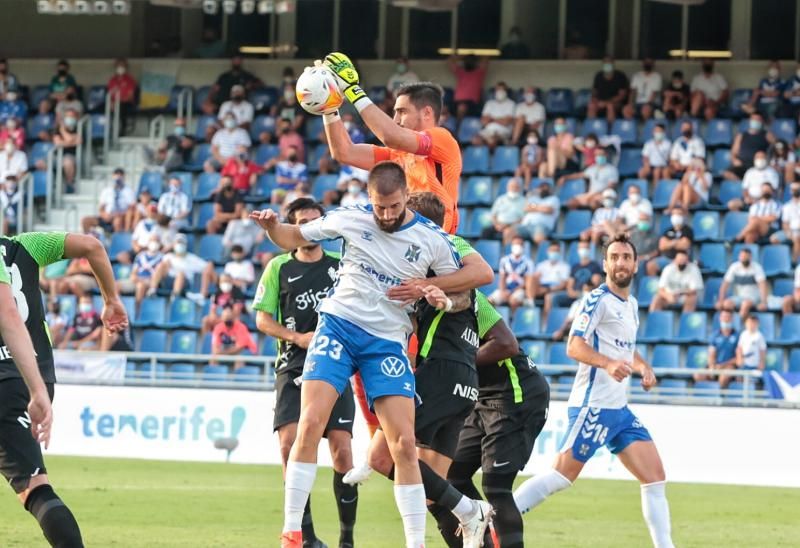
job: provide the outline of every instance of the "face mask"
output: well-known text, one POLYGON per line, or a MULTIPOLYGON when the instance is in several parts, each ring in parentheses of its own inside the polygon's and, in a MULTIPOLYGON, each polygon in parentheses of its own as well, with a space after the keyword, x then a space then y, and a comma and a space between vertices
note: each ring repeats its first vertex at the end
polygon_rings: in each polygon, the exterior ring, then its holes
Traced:
POLYGON ((757 120, 750 120, 749 123, 749 128, 752 130, 757 131, 761 129, 762 125, 761 121, 757 120))
POLYGON ((682 264, 677 265, 677 268, 680 270, 678 271, 683 271, 686 269, 687 265, 686 263, 682 264))
POLYGON ((294 96, 294 92, 290 89, 287 89, 284 93, 284 100, 287 101, 291 101, 291 100, 294 96))
POLYGON ((152 253, 157 253, 160 249, 160 244, 157 242, 150 242, 148 245, 148 250, 152 253))
POLYGON ((248 218, 244 219, 242 219, 242 225, 246 227, 250 226, 252 224, 252 220, 248 218))
POLYGON ((76 96, 77 95, 73 92, 68 92, 65 96, 66 100, 71 101, 75 100, 76 96))
POLYGON ((507 93, 506 91, 501 89, 502 90, 497 90, 495 93, 495 99, 498 101, 504 101, 507 97, 507 93))
POLYGON ((657 132, 653 134, 654 139, 657 141, 662 141, 664 138, 665 134, 662 132, 657 132))
POLYGON ((707 73, 711 73, 713 70, 713 64, 709 63, 704 63, 702 66, 702 68, 703 72, 707 73))
POLYGON ((638 230, 642 232, 648 232, 650 229, 650 223, 647 221, 640 221, 637 225, 638 230))
POLYGON ((511 247, 511 251, 512 255, 517 256, 517 257, 522 255, 524 251, 524 246, 521 244, 512 244, 511 247))
POLYGON ((180 255, 184 255, 187 251, 187 249, 186 244, 181 243, 174 245, 174 250, 176 254, 180 255))
POLYGON ((353 184, 348 186, 348 192, 351 194, 355 195, 359 194, 361 190, 361 186, 357 184, 353 184))
POLYGON ((731 322, 722 322, 721 320, 720 324, 720 328, 723 330, 731 330, 733 327, 733 323, 731 322))
POLYGON ((244 96, 240 95, 236 95, 232 97, 232 100, 237 103, 239 103, 243 101, 244 100, 244 96))
POLYGON ((236 127, 236 121, 232 119, 229 118, 224 121, 224 127, 228 129, 232 129, 236 127))
POLYGON ((553 262, 559 261, 560 257, 560 252, 556 251, 548 251, 547 255, 549 260, 553 262))
POLYGON ((603 72, 607 74, 613 72, 614 69, 613 64, 609 63, 604 63, 602 67, 603 72))
POLYGON ((651 63, 644 63, 643 66, 644 71, 646 72, 650 72, 653 68, 653 64, 651 63))
POLYGON ((673 227, 678 228, 682 227, 684 223, 684 219, 683 215, 676 214, 672 214, 670 218, 671 223, 673 227))
POLYGON ((585 142, 585 148, 591 149, 595 148, 596 144, 596 142, 590 140, 585 142))
POLYGON ((629 200, 632 204, 636 205, 637 204, 641 201, 641 195, 638 193, 634 193, 629 195, 629 200))
POLYGON ((246 161, 248 158, 248 154, 246 153, 240 153, 238 156, 239 160, 244 161, 246 161))
POLYGON ((772 193, 770 192, 764 192, 766 193, 762 193, 762 197, 761 198, 766 201, 770 200, 772 197, 772 193))
POLYGON ((115 70, 117 75, 124 75, 126 72, 126 68, 123 66, 117 66, 115 70))
POLYGON ((538 143, 538 139, 534 136, 529 136, 527 139, 527 143, 530 145, 535 145, 538 143))
POLYGON ((174 135, 180 137, 184 136, 186 132, 186 130, 184 126, 175 126, 173 132, 174 130, 174 135))
POLYGON ((608 208, 612 208, 613 207, 615 202, 614 199, 610 198, 607 198, 602 201, 604 207, 608 208))
POLYGON ((233 326, 234 322, 233 320, 226 320, 224 323, 226 327, 230 328, 233 326))
POLYGON ((289 162, 296 162, 297 160, 297 154, 296 154, 292 153, 294 154, 289 154, 287 158, 289 162))
POLYGON ((745 267, 749 267, 751 260, 749 259, 745 259, 741 261, 741 264, 745 267))
POLYGON ((524 95, 524 99, 526 103, 533 103, 535 100, 535 94, 533 93, 525 93, 524 95))
POLYGON ((9 142, 5 144, 4 149, 6 153, 11 154, 15 151, 15 147, 13 143, 9 142))
POLYGON ((539 193, 540 197, 545 198, 551 195, 551 191, 549 187, 543 187, 539 189, 539 193))
POLYGON ((232 292, 231 291, 233 287, 233 284, 229 282, 221 282, 219 286, 221 291, 224 293, 232 292))
POLYGON ((774 79, 778 78, 779 74, 779 70, 776 68, 770 68, 768 71, 768 77, 772 79, 774 79))
POLYGON ((79 311, 82 313, 88 313, 92 312, 93 308, 93 307, 91 303, 81 303, 79 306, 79 311))
POLYGON ((693 130, 689 129, 685 130, 684 129, 681 133, 683 137, 684 137, 687 139, 691 138, 693 134, 693 130))
POLYGON ((59 67, 57 70, 58 75, 61 76, 65 76, 67 73, 68 72, 66 68, 64 67, 59 67))
POLYGON ((577 250, 578 255, 580 259, 588 259, 590 256, 590 249, 585 247, 579 247, 577 250))
POLYGON ((289 75, 287 75, 283 77, 283 80, 285 84, 292 84, 294 83, 294 79, 293 76, 289 75))
POLYGON ((566 125, 561 123, 558 123, 554 124, 554 132, 558 134, 563 133, 566 129, 566 125))
POLYGON ((181 185, 179 184, 177 185, 170 185, 170 191, 174 193, 176 193, 180 191, 181 189, 181 185))
POLYGON ((352 122, 348 120, 343 122, 344 128, 349 132, 352 127, 352 122))
POLYGON ((115 186, 120 187, 122 187, 124 184, 124 180, 122 177, 116 176, 113 180, 115 184, 115 186))
POLYGON ((231 258, 231 260, 234 262, 241 262, 243 259, 243 255, 237 254, 233 255, 232 253, 231 258))
POLYGON ((758 158, 754 160, 754 166, 758 169, 765 169, 767 165, 767 163, 766 159, 762 158, 758 158))
POLYGON ((516 199, 520 197, 520 192, 516 191, 512 191, 510 190, 506 192, 506 194, 507 196, 512 199, 516 199))
POLYGON ((404 63, 398 63, 396 66, 396 71, 400 74, 405 74, 407 71, 407 65, 404 63))
POLYGON ((17 94, 13 92, 8 92, 6 97, 8 102, 13 102, 17 100, 17 94))
POLYGON ((64 122, 67 128, 73 128, 76 126, 77 120, 73 117, 65 117, 64 122))
POLYGON ((601 166, 606 164, 607 163, 607 159, 605 155, 600 155, 595 158, 595 160, 596 164, 601 166))

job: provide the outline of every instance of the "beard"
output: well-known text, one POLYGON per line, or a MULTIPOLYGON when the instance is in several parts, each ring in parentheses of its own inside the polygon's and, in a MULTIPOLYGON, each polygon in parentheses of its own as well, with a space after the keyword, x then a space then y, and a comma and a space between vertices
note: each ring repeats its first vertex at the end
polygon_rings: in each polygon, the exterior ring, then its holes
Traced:
POLYGON ((618 287, 623 288, 627 288, 631 284, 633 277, 633 273, 615 271, 612 276, 612 280, 618 287))
POLYGON ((402 225, 405 217, 405 212, 396 219, 392 221, 385 221, 380 219, 374 215, 374 219, 379 228, 383 231, 388 233, 392 233, 397 231, 402 225))

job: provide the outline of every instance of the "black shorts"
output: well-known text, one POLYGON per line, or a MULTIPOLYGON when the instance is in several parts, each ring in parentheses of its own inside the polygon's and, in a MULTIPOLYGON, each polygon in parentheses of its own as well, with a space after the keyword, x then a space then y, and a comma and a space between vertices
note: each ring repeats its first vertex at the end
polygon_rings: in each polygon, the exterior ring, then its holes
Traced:
MULTIPOLYGON (((17 494, 26 490, 32 477, 47 473, 40 445, 32 436, 26 408, 29 402, 29 392, 21 378, 11 378, 0 381, 0 471, 17 494)), ((54 385, 47 382, 47 388, 52 402, 54 392, 54 385)))
POLYGON ((525 381, 524 392, 531 397, 518 404, 509 399, 503 398, 479 399, 474 409, 467 419, 461 432, 454 460, 464 462, 480 462, 484 473, 497 473, 516 472, 522 470, 528 462, 536 439, 546 422, 549 403, 549 388, 543 376, 536 374, 525 381))
POLYGON ((415 371, 415 379, 418 404, 416 408, 415 421, 415 430, 417 446, 435 451, 450 458, 454 455, 465 420, 472 410, 478 395, 478 378, 475 369, 462 363, 436 359, 430 359, 423 362, 415 371))
MULTIPOLYGON (((299 422, 301 407, 301 386, 294 380, 302 377, 302 368, 278 373, 275 380, 275 403, 273 428, 275 432, 284 425, 299 422)), ((336 402, 333 408, 324 433, 332 430, 343 430, 352 434, 353 424, 355 413, 355 404, 352 388, 349 383, 336 402)))

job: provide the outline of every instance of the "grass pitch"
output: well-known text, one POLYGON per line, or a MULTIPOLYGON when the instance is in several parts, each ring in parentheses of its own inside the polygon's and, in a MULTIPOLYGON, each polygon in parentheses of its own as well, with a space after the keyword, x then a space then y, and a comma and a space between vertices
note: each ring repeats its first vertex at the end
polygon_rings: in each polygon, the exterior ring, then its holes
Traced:
MULTIPOLYGON (((49 457, 48 471, 56 490, 77 515, 87 547, 276 547, 282 522, 282 481, 279 467, 109 459, 49 457)), ((756 547, 797 546, 800 535, 800 489, 786 489, 707 485, 669 484, 668 489, 676 547, 756 547)), ((524 517, 526 543, 531 546, 584 547, 647 547, 651 543, 640 513, 639 488, 634 481, 579 480, 574 487, 554 497, 524 517)), ((375 476, 361 488, 356 536, 357 545, 363 548, 402 547, 402 529, 388 480, 375 476)), ((6 547, 47 547, 35 520, 24 511, 9 488, 0 497, 0 545, 6 547)), ((317 534, 334 548, 338 539, 338 525, 331 490, 331 470, 320 469, 312 499, 317 534)), ((443 546, 431 519, 428 523, 428 547, 443 546)))

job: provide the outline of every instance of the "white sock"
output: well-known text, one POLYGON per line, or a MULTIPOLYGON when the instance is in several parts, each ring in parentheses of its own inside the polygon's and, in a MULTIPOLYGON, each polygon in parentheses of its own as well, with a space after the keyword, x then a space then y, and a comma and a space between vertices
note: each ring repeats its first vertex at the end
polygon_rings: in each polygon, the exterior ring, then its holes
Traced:
POLYGON ((285 483, 285 497, 284 510, 285 518, 283 532, 300 531, 304 509, 315 479, 317 464, 294 461, 288 461, 286 466, 285 483))
POLYGON ((462 495, 462 497, 454 509, 452 509, 452 513, 459 519, 459 522, 464 523, 468 521, 474 515, 477 510, 473 500, 467 497, 462 495))
POLYGON ((666 481, 661 481, 648 484, 641 484, 641 499, 643 516, 650 531, 651 537, 655 548, 674 548, 671 536, 671 528, 669 507, 665 492, 666 481))
POLYGON ((416 485, 394 485, 394 493, 397 506, 403 522, 407 548, 419 548, 424 547, 427 509, 423 484, 416 485))
POLYGON ((551 470, 528 479, 519 486, 513 493, 517 507, 522 514, 535 507, 551 495, 569 487, 573 484, 555 469, 551 470))

